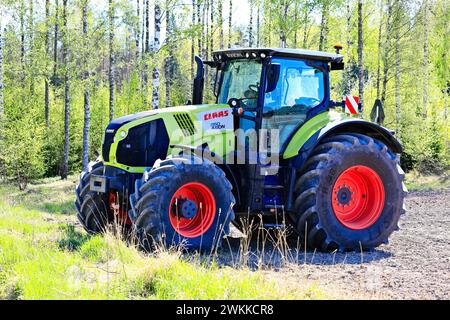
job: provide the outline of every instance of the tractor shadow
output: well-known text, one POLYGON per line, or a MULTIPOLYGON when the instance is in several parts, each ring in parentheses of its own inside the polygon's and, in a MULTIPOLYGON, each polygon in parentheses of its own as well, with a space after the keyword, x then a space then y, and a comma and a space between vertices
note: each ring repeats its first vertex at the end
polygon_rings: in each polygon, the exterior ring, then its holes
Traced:
POLYGON ((269 236, 263 240, 255 238, 248 239, 244 237, 228 237, 223 240, 222 247, 218 252, 217 257, 217 262, 223 266, 240 267, 245 266, 254 269, 279 269, 287 266, 304 265, 360 265, 382 260, 392 257, 392 253, 388 251, 383 247, 367 251, 336 252, 326 253, 310 250, 292 240, 281 239, 269 236))

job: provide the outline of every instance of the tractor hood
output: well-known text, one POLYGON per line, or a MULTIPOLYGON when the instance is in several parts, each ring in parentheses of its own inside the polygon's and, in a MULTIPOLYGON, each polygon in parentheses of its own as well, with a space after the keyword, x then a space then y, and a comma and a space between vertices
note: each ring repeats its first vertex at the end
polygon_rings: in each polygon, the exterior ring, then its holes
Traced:
POLYGON ((107 127, 105 131, 102 146, 102 158, 106 165, 111 165, 130 172, 142 172, 147 167, 152 166, 156 158, 164 158, 175 148, 187 146, 197 147, 206 143, 212 151, 219 155, 223 155, 225 151, 223 145, 234 146, 234 119, 231 107, 227 104, 202 104, 200 105, 190 105, 164 108, 142 112, 114 119, 107 127))
MULTIPOLYGON (((147 118, 151 118, 159 115, 164 116, 171 114, 173 115, 187 113, 191 115, 193 121, 201 121, 216 120, 220 122, 221 118, 227 118, 231 117, 231 108, 226 104, 203 104, 199 105, 188 105, 165 108, 146 111, 141 112, 117 118, 111 121, 107 128, 111 132, 116 130, 124 125, 137 120, 145 120, 147 118)), ((231 127, 226 129, 232 129, 231 127)))

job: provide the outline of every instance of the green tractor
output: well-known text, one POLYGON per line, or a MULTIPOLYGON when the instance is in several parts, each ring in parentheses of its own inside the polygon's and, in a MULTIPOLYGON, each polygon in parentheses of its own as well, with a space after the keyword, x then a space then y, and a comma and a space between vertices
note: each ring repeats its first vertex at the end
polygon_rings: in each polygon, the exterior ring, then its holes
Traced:
POLYGON ((89 165, 89 170, 81 174, 75 203, 81 224, 91 234, 102 232, 115 221, 133 231, 141 244, 148 249, 159 243, 169 246, 179 244, 195 250, 216 248, 229 232, 231 222, 239 228, 241 217, 261 217, 264 224, 276 227, 289 227, 311 248, 323 251, 372 249, 387 241, 392 232, 397 230, 400 215, 405 212, 403 203, 406 192, 403 182, 404 174, 398 163, 403 148, 389 129, 344 113, 345 102, 331 101, 329 71, 344 69, 343 56, 338 54, 296 49, 262 49, 233 49, 214 52, 212 61, 203 61, 196 56, 197 72, 194 80, 192 101, 183 106, 147 111, 115 119, 106 127, 100 157, 89 165), (215 71, 214 93, 217 104, 202 104, 205 66, 215 71))

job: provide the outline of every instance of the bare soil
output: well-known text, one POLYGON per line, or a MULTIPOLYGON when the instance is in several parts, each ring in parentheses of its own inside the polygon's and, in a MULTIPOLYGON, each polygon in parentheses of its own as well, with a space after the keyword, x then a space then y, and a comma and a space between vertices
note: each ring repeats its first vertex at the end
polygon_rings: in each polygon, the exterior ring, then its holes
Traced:
POLYGON ((225 243, 222 255, 223 263, 238 265, 244 263, 252 267, 263 269, 267 277, 280 282, 287 286, 299 287, 299 282, 304 282, 304 286, 316 286, 322 289, 329 295, 345 299, 372 298, 393 299, 450 299, 450 189, 410 192, 406 200, 407 213, 400 218, 400 230, 391 235, 389 245, 383 245, 371 252, 326 253, 305 252, 303 248, 296 249, 295 245, 283 250, 282 245, 274 245, 267 241, 262 255, 261 243, 255 240, 250 241, 250 250, 240 249, 245 240, 239 239, 230 239, 225 243), (245 255, 238 254, 247 251, 245 255))

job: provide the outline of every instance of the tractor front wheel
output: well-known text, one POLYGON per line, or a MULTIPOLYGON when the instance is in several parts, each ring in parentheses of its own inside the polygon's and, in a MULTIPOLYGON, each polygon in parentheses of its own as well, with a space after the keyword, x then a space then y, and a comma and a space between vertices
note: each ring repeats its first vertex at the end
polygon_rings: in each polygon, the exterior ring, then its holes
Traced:
POLYGON ((109 200, 106 194, 90 191, 90 181, 92 175, 103 175, 103 171, 104 167, 102 162, 95 162, 90 165, 88 171, 81 173, 79 183, 76 188, 76 195, 75 206, 78 212, 77 216, 84 229, 90 234, 94 234, 104 232, 109 224, 115 220, 109 208, 109 200))
POLYGON ((401 214, 405 212, 403 203, 406 192, 406 188, 403 183, 404 173, 398 163, 398 157, 385 145, 376 139, 360 134, 349 133, 332 136, 326 139, 316 147, 298 175, 295 187, 295 196, 294 211, 291 215, 291 220, 294 228, 309 247, 324 251, 362 250, 374 248, 383 243, 387 243, 392 232, 398 229, 398 221, 401 214))
POLYGON ((232 186, 221 169, 212 162, 191 157, 174 157, 156 163, 154 167, 144 172, 142 179, 135 180, 135 193, 130 196, 130 208, 129 215, 135 226, 137 236, 140 243, 146 250, 151 250, 160 245, 167 247, 178 246, 189 249, 213 250, 221 244, 223 236, 229 232, 230 223, 234 218, 233 205, 235 201, 231 190, 232 186))

